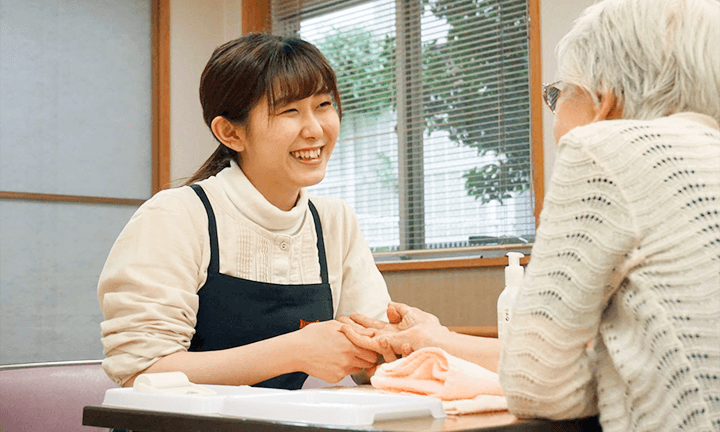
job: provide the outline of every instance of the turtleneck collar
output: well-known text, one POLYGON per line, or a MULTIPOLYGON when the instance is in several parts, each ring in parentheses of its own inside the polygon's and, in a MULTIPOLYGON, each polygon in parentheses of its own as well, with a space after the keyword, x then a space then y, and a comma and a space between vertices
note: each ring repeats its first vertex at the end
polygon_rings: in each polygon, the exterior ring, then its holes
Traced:
POLYGON ((234 160, 230 167, 226 168, 215 176, 221 182, 223 190, 232 206, 250 220, 268 230, 280 234, 291 235, 297 233, 302 225, 308 206, 307 192, 304 188, 300 190, 300 195, 294 207, 288 211, 281 210, 269 202, 252 184, 234 160))

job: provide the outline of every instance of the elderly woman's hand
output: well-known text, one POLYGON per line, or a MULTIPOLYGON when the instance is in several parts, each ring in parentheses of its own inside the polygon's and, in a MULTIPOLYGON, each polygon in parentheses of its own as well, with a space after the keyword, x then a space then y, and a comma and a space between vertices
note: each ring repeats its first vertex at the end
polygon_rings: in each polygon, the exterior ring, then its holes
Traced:
POLYGON ((418 325, 441 326, 438 318, 430 313, 421 310, 415 307, 412 307, 402 303, 394 302, 390 302, 387 311, 387 315, 390 323, 397 324, 398 330, 405 330, 418 325))

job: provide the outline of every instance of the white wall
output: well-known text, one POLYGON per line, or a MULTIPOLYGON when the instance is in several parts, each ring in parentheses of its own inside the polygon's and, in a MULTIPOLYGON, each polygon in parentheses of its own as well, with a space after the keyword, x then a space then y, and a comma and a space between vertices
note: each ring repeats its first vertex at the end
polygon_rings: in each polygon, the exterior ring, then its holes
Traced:
MULTIPOLYGON (((171 179, 176 182, 192 174, 217 146, 204 123, 199 102, 198 89, 200 75, 214 48, 225 41, 240 35, 241 10, 242 0, 170 0, 171 71, 171 179)), ((542 82, 553 82, 555 73, 554 47, 562 36, 568 31, 572 23, 585 8, 593 4, 595 0, 540 0, 542 60, 542 82)), ((543 115, 545 173, 545 186, 549 185, 555 154, 555 143, 552 130, 552 113, 544 108, 543 115)))
MULTIPOLYGON (((0 0, 0 191, 145 199, 151 194, 151 22, 151 2, 146 0, 98 0, 52 1, 0 0)), ((95 295, 98 277, 111 246, 137 206, 71 202, 0 199, 0 364, 97 359, 103 356, 98 329, 103 317, 95 295)))
POLYGON ((170 174, 173 184, 183 183, 182 179, 191 176, 215 149, 217 145, 203 120, 198 91, 201 74, 214 49, 223 43, 240 35, 242 0, 170 0, 170 168, 170 174))
MULTIPOLYGON (((556 67, 554 53, 555 47, 564 34, 568 32, 573 22, 585 8, 595 3, 595 0, 540 0, 542 60, 542 82, 547 83, 555 82, 556 67)), ((553 116, 549 109, 543 106, 544 163, 545 189, 549 186, 552 169, 555 158, 555 140, 553 134, 553 116)))

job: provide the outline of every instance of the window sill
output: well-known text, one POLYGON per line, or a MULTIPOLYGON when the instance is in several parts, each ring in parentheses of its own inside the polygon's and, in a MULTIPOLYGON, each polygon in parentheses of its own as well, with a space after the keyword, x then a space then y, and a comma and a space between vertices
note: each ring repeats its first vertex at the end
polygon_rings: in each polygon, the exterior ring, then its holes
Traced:
POLYGON ((448 329, 456 333, 480 337, 494 338, 498 337, 498 326, 448 326, 448 329))
POLYGON ((376 265, 381 272, 413 271, 424 270, 460 269, 490 267, 505 267, 508 263, 507 252, 512 251, 520 252, 525 255, 520 261, 521 265, 526 265, 529 261, 532 244, 516 244, 502 246, 456 249, 411 251, 400 253, 381 253, 375 254, 376 265))

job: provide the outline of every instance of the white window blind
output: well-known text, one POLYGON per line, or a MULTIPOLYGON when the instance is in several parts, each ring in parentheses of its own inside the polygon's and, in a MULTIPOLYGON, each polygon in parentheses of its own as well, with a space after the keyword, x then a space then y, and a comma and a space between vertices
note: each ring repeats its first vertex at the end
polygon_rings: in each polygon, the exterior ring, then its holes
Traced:
POLYGON ((365 237, 374 252, 454 248, 460 250, 481 245, 531 243, 534 238, 531 150, 527 0, 378 0, 366 1, 312 0, 272 0, 273 34, 296 35, 317 45, 337 72, 343 108, 341 133, 324 181, 310 189, 311 194, 342 197, 356 210, 365 237))

